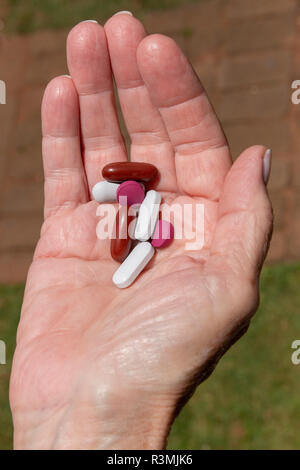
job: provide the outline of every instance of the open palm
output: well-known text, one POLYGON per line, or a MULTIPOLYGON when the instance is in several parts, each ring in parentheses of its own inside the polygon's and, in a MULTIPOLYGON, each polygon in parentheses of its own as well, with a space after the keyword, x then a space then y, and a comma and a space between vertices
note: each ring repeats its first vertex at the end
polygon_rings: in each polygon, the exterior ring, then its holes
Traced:
POLYGON ((264 146, 256 146, 245 151, 233 165, 226 139, 205 93, 186 58, 172 40, 160 35, 147 36, 140 22, 129 14, 120 14, 111 18, 103 28, 96 22, 82 22, 69 33, 67 45, 68 66, 72 77, 56 77, 47 87, 42 105, 45 184, 45 218, 40 238, 28 276, 13 366, 10 395, 15 429, 15 447, 21 448, 155 448, 163 446, 174 415, 197 384, 208 375, 221 355, 245 330, 257 306, 259 273, 267 248, 271 227, 271 211, 263 177, 264 146), (152 162, 160 171, 160 180, 156 188, 168 204, 204 204, 204 248, 192 251, 185 249, 186 240, 176 240, 167 248, 158 252, 148 267, 129 289, 119 290, 112 284, 112 275, 119 265, 110 258, 109 240, 98 240, 96 233, 98 204, 90 198, 91 187, 101 178, 101 168, 109 162, 126 160, 127 156, 115 109, 112 74, 116 83, 122 111, 131 140, 130 158, 134 161, 152 162))

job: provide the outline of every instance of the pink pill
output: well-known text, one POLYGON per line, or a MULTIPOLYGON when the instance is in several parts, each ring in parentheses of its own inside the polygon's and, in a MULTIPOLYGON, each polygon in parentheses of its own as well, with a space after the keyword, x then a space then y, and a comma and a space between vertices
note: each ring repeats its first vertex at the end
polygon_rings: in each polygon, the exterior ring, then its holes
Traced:
POLYGON ((172 224, 171 223, 164 220, 159 220, 156 225, 154 232, 152 236, 152 241, 151 243, 153 247, 158 248, 163 248, 167 246, 171 242, 174 237, 174 228, 172 224))
POLYGON ((144 190, 140 183, 133 181, 129 180, 120 184, 118 188, 116 193, 118 202, 123 206, 130 206, 134 204, 141 204, 145 197, 144 190))

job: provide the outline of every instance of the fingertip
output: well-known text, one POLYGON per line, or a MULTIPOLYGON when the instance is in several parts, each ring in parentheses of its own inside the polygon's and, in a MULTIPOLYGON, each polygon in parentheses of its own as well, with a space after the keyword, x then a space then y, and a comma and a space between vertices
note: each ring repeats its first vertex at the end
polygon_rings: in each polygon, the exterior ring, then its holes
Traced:
POLYGON ((272 158, 272 150, 266 146, 262 145, 255 145, 248 148, 242 152, 236 161, 234 165, 236 171, 240 168, 246 173, 252 173, 258 181, 263 182, 266 186, 270 177, 272 158))
POLYGON ((133 13, 131 11, 125 10, 120 11, 116 12, 113 16, 122 15, 126 15, 133 16, 133 13))
MULTIPOLYGON (((137 47, 140 42, 142 41, 146 34, 145 28, 142 23, 138 19, 133 16, 126 14, 120 14, 115 15, 108 19, 104 26, 104 28, 108 41, 109 45, 112 45, 116 49, 120 50, 126 47, 131 46, 133 49, 137 47)), ((134 52, 135 55, 135 49, 134 52)))
POLYGON ((72 78, 67 76, 63 75, 62 76, 58 76, 50 80, 45 89, 45 90, 42 102, 42 110, 44 110, 46 106, 50 104, 54 107, 57 103, 61 104, 65 102, 66 103, 76 96, 76 90, 73 83, 72 78))
POLYGON ((144 38, 139 45, 137 52, 138 61, 142 64, 146 61, 150 61, 155 64, 156 61, 161 59, 162 56, 168 56, 174 52, 178 52, 179 48, 175 41, 171 38, 167 36, 160 34, 151 34, 144 38))
POLYGON ((253 145, 244 150, 240 155, 239 158, 248 159, 246 158, 251 158, 255 159, 258 158, 262 158, 265 153, 267 149, 267 147, 263 145, 253 145))
POLYGON ((222 198, 221 207, 242 207, 246 210, 248 210, 253 206, 254 208, 258 204, 262 205, 262 200, 266 200, 268 204, 268 198, 265 186, 264 177, 264 157, 268 147, 261 145, 256 145, 246 149, 235 161, 226 178, 222 198))
POLYGON ((119 12, 109 18, 104 25, 104 30, 116 36, 124 36, 128 31, 130 34, 132 27, 139 29, 144 31, 144 26, 137 18, 130 14, 125 12, 119 12))
POLYGON ((78 54, 83 55, 87 53, 87 48, 95 48, 96 44, 95 38, 99 36, 105 38, 104 28, 99 23, 92 21, 83 21, 74 26, 70 31, 67 37, 67 50, 68 60, 71 59, 71 60, 75 59, 74 54, 78 54))
POLYGON ((81 43, 84 45, 85 42, 90 40, 91 34, 92 36, 95 32, 98 34, 103 34, 104 30, 103 26, 99 24, 96 20, 85 20, 76 24, 69 32, 67 38, 67 45, 72 45, 73 41, 81 43))
POLYGON ((78 96, 72 79, 68 76, 63 75, 54 78, 47 84, 42 101, 42 122, 43 134, 55 135, 60 134, 68 134, 72 135, 77 134, 78 128, 78 121, 77 117, 78 113, 78 96))
POLYGON ((128 88, 138 86, 143 83, 137 64, 136 51, 138 46, 145 36, 146 32, 142 23, 137 19, 127 14, 119 14, 110 18, 104 26, 106 34, 110 56, 110 58, 116 82, 119 88, 128 88))
POLYGON ((105 35, 104 28, 98 23, 90 21, 83 21, 74 26, 70 31, 67 37, 67 51, 68 63, 71 62, 71 67, 73 64, 73 60, 76 64, 78 60, 82 61, 86 57, 90 57, 90 53, 95 51, 95 49, 100 40, 105 41, 105 35))
POLYGON ((68 67, 74 81, 78 90, 79 94, 86 94, 93 93, 97 90, 105 89, 111 86, 110 63, 108 54, 106 37, 104 29, 99 23, 91 21, 86 21, 78 24, 72 28, 67 37, 67 57, 68 67), (101 67, 98 66, 101 62, 101 67))
POLYGON ((151 97, 155 105, 159 107, 167 107, 175 105, 191 99, 201 94, 203 89, 189 62, 182 51, 173 39, 160 34, 154 34, 145 38, 138 47, 137 54, 137 60, 139 69, 143 79, 150 91, 151 97))
POLYGON ((254 145, 244 150, 237 159, 234 163, 233 170, 237 171, 241 170, 245 175, 252 175, 252 178, 255 177, 255 179, 260 180, 263 175, 263 160, 265 155, 268 150, 266 146, 262 145, 254 145))

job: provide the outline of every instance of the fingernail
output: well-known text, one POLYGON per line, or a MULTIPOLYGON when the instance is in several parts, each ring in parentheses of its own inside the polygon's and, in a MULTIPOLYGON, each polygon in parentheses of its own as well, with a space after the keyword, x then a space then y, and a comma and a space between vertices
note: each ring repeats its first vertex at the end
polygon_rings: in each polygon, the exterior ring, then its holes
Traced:
POLYGON ((62 75, 60 76, 62 77, 71 78, 71 76, 66 74, 62 75))
POLYGON ((267 149, 264 155, 263 160, 263 175, 264 183, 267 184, 269 179, 271 167, 272 154, 272 150, 271 149, 267 149))
POLYGON ((127 14, 133 16, 133 13, 129 11, 120 11, 116 13, 112 16, 115 16, 121 14, 127 14))
POLYGON ((84 20, 79 23, 82 23, 89 22, 93 23, 97 23, 98 25, 98 21, 94 20, 84 20))

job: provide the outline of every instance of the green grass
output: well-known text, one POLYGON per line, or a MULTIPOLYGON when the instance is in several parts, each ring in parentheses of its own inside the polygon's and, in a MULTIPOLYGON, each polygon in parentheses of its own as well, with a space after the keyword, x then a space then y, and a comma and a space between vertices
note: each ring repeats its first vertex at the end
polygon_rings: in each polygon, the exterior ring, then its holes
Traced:
POLYGON ((0 449, 9 449, 12 445, 12 429, 11 416, 8 401, 8 395, 9 379, 12 359, 15 346, 15 342, 16 330, 19 319, 19 315, 23 296, 23 286, 17 285, 19 286, 0 286, 0 340, 4 341, 6 345, 6 365, 0 365, 0 449))
POLYGON ((6 6, 4 21, 6 31, 22 33, 27 33, 42 29, 53 29, 71 27, 78 22, 84 19, 96 19, 102 23, 110 16, 120 10, 131 10, 135 15, 140 16, 149 11, 171 8, 195 1, 204 1, 202 0, 83 0, 6 0, 7 8, 6 6))
MULTIPOLYGON (((220 362, 212 376, 203 384, 178 417, 169 438, 169 449, 300 449, 299 425, 300 417, 299 382, 300 365, 296 366, 291 363, 291 345, 294 339, 300 339, 300 317, 299 313, 300 297, 300 264, 270 266, 264 269, 261 285, 261 306, 248 332, 226 355, 220 362)), ((7 396, 10 365, 15 342, 15 333, 18 320, 23 290, 22 286, 10 287, 2 286, 0 290, 0 336, 7 344, 8 365, 0 365, 0 449, 11 448, 12 430, 7 396)))

